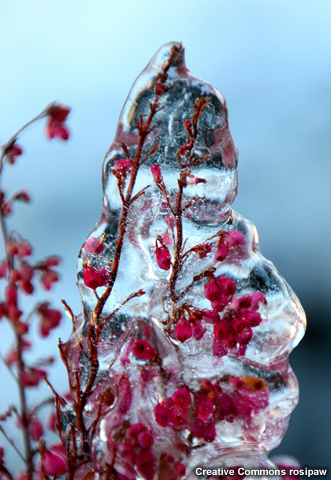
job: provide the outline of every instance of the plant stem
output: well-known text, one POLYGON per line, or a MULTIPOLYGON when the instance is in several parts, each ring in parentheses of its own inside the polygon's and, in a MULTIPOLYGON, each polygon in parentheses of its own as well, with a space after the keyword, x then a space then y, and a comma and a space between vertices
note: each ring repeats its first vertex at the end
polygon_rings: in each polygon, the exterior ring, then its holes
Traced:
POLYGON ((21 375, 23 372, 25 367, 22 352, 22 339, 21 335, 15 332, 16 338, 16 346, 18 358, 17 357, 18 380, 18 386, 20 406, 20 412, 22 428, 25 456, 25 464, 26 462, 28 480, 32 480, 33 476, 34 467, 33 462, 33 457, 28 427, 29 427, 29 419, 27 405, 25 388, 21 380, 21 375))
POLYGON ((0 156, 0 180, 3 167, 4 159, 5 156, 7 152, 8 148, 14 144, 17 139, 18 135, 29 126, 40 119, 46 117, 50 109, 56 105, 56 102, 52 102, 47 106, 36 116, 28 122, 22 127, 2 146, 0 156))

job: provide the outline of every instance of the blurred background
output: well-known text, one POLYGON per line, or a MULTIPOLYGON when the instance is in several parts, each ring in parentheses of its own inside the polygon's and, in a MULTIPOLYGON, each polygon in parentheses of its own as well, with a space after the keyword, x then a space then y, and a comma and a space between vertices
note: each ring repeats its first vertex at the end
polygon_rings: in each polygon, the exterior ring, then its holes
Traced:
MULTIPOLYGON (((23 188, 31 194, 33 206, 19 205, 10 219, 11 226, 34 244, 36 260, 55 252, 63 257, 62 281, 48 298, 60 309, 60 298, 65 298, 76 314, 80 311, 80 300, 76 285, 76 260, 81 244, 100 217, 102 201, 101 168, 103 157, 113 139, 118 116, 132 82, 160 46, 172 40, 181 41, 186 48, 186 62, 191 72, 218 87, 227 100, 231 133, 239 150, 239 193, 233 208, 257 225, 262 253, 273 262, 298 295, 306 311, 309 325, 306 336, 290 358, 301 387, 301 400, 291 419, 289 430, 277 452, 293 455, 304 465, 330 467, 331 395, 330 347, 331 343, 330 247, 331 159, 331 1, 277 0, 203 0, 124 0, 56 0, 12 0, 0 3, 0 144, 4 142, 25 123, 54 99, 72 107, 68 122, 71 132, 69 142, 48 141, 43 134, 43 122, 33 127, 18 140, 25 150, 15 165, 6 167, 2 186, 8 192, 23 188)), ((60 329, 52 333, 47 344, 40 342, 40 349, 56 354, 57 337, 66 339, 71 330, 70 319, 64 318, 60 329)), ((15 387, 1 365, 1 411, 15 399, 15 387)), ((66 391, 66 374, 59 361, 50 378, 60 392, 66 391)), ((7 343, 7 332, 3 322, 0 326, 1 344, 7 343)))

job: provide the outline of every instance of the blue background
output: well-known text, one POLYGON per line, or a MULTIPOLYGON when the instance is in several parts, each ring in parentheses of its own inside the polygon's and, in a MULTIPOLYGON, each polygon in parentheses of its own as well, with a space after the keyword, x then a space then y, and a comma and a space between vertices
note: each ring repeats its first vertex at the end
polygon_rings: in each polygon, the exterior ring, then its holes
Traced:
MULTIPOLYGON (((25 187, 33 198, 33 206, 19 205, 9 223, 34 244, 37 259, 54 252, 63 257, 62 282, 54 291, 53 300, 60 307, 59 299, 65 298, 77 314, 81 308, 76 284, 75 265, 80 246, 100 216, 102 202, 101 183, 102 159, 112 140, 118 116, 132 82, 160 46, 172 40, 182 41, 186 49, 186 62, 191 71, 219 88, 227 100, 231 133, 239 150, 239 192, 234 208, 257 225, 262 253, 273 262, 299 296, 308 316, 309 327, 305 339, 292 355, 291 362, 301 385, 301 401, 293 414, 288 432, 278 451, 296 456, 304 466, 330 466, 331 397, 330 348, 331 333, 330 318, 330 258, 331 100, 331 5, 330 1, 186 0, 92 0, 11 0, 0 3, 0 143, 4 142, 23 124, 55 99, 73 107, 68 122, 72 133, 68 142, 47 141, 42 133, 42 122, 29 130, 19 141, 25 152, 14 167, 6 168, 2 185, 8 192, 25 187)), ((70 331, 70 320, 64 319, 60 330, 53 332, 46 347, 41 341, 38 349, 55 352, 58 335, 65 339, 70 331)), ((2 383, 1 408, 14 400, 15 390, 9 388, 10 378, 1 367, 2 383)), ((59 362, 50 378, 61 392, 65 389, 65 373, 59 362)), ((9 332, 2 322, 0 330, 3 340, 9 332)))

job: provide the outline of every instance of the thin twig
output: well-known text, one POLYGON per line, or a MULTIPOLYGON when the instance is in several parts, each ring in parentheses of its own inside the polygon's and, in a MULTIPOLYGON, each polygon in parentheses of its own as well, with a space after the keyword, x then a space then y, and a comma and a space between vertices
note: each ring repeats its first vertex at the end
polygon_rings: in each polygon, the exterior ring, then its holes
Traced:
POLYGON ((11 445, 22 460, 25 464, 27 463, 26 459, 24 457, 21 453, 16 446, 14 442, 7 434, 2 426, 0 424, 0 431, 4 436, 6 439, 11 445))

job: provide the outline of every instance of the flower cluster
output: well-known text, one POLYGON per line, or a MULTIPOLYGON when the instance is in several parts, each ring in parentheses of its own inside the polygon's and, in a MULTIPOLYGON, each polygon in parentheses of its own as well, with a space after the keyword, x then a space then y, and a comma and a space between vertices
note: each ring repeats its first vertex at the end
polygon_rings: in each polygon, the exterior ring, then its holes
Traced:
POLYGON ((227 260, 234 259, 242 258, 244 255, 244 250, 243 248, 246 244, 246 240, 243 234, 237 230, 233 229, 226 232, 222 232, 219 236, 219 238, 216 244, 215 255, 215 259, 219 261, 224 261, 227 257, 227 260))
POLYGON ((94 290, 96 290, 96 288, 101 287, 107 285, 107 284, 109 280, 109 274, 106 268, 95 268, 89 265, 84 265, 83 270, 83 280, 86 286, 94 290))
POLYGON ((196 340, 200 340, 203 336, 206 330, 206 328, 202 321, 203 317, 203 313, 197 309, 185 305, 185 309, 183 309, 183 312, 177 323, 175 331, 175 335, 176 339, 183 343, 187 340, 193 336, 196 340), (188 315, 188 319, 186 319, 185 314, 188 315))
POLYGON ((198 392, 191 392, 187 386, 182 387, 171 396, 156 405, 154 411, 156 422, 163 427, 169 427, 175 430, 189 429, 192 435, 199 439, 203 439, 207 442, 212 442, 216 436, 216 423, 224 421, 231 423, 236 419, 243 420, 247 423, 269 405, 269 394, 266 381, 255 377, 240 377, 238 378, 231 378, 227 383, 217 382, 213 384, 208 380, 203 381, 198 392))
MULTIPOLYGON (((130 426, 126 431, 125 438, 120 444, 118 449, 121 454, 127 461, 130 466, 136 466, 138 472, 146 478, 146 480, 152 480, 156 469, 156 466, 153 454, 151 448, 154 443, 153 435, 149 432, 146 426, 141 423, 137 423, 130 426)), ((133 476, 135 472, 133 468, 132 472, 133 476)))
POLYGON ((248 345, 253 335, 252 328, 257 326, 262 322, 262 317, 258 311, 260 304, 266 304, 265 295, 261 292, 255 292, 251 294, 247 294, 235 299, 236 286, 235 282, 223 275, 219 277, 214 277, 205 284, 204 290, 206 298, 211 301, 213 310, 204 310, 204 320, 210 323, 214 324, 214 334, 213 353, 217 356, 225 356, 230 350, 241 356, 245 354, 248 345), (222 318, 219 313, 224 311, 222 318))
POLYGON ((182 343, 193 337, 199 341, 204 335, 206 331, 205 323, 214 325, 214 333, 213 352, 215 356, 223 356, 231 351, 241 356, 245 354, 248 345, 253 335, 253 328, 259 325, 262 321, 262 317, 258 311, 261 304, 266 304, 265 295, 260 291, 238 297, 235 296, 236 288, 235 281, 224 275, 217 277, 213 277, 205 284, 204 289, 205 297, 211 302, 212 310, 205 309, 200 310, 184 303, 181 308, 181 312, 174 331, 175 338, 182 343))

